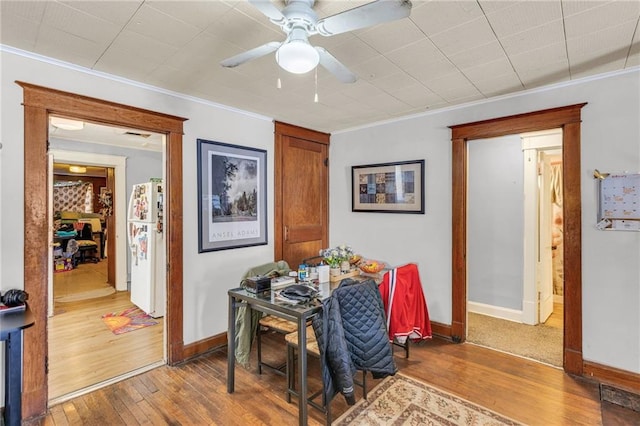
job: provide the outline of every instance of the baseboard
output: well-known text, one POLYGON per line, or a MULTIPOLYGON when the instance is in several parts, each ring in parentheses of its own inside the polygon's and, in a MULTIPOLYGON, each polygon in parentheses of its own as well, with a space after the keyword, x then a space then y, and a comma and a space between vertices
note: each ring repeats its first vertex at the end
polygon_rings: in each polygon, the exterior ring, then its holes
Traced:
POLYGON ((185 361, 203 354, 212 350, 217 349, 227 344, 227 333, 225 332, 220 334, 204 339, 185 345, 183 349, 183 360, 185 361))
POLYGON ((611 385, 619 389, 625 390, 635 394, 640 395, 640 374, 627 371, 608 366, 586 361, 583 364, 583 376, 586 378, 593 379, 603 384, 611 385))
POLYGON ((468 312, 476 313, 519 323, 522 323, 523 311, 491 305, 475 302, 468 301, 467 308, 468 312))
POLYGON ((443 324, 436 322, 431 321, 431 325, 432 333, 435 337, 443 338, 447 340, 452 340, 452 330, 450 325, 443 324))

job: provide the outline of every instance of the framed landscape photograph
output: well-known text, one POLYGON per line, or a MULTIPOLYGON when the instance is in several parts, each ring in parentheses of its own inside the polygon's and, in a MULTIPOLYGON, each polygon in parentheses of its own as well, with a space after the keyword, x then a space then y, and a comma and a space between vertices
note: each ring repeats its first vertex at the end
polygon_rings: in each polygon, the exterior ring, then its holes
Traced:
POLYGON ((197 139, 198 168, 198 205, 199 253, 243 247, 267 244, 267 219, 266 150, 252 148, 205 140, 197 139))
POLYGON ((413 213, 422 215, 425 211, 424 193, 425 175, 424 169, 425 161, 420 160, 352 166, 352 211, 359 212, 413 213))

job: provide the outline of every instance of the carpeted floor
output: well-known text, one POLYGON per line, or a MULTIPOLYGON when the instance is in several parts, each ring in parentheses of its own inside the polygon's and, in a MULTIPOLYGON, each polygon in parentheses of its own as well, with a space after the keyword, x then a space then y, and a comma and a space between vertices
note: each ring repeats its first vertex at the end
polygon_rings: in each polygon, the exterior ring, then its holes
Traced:
POLYGON ((439 426, 470 425, 521 425, 519 423, 490 410, 401 374, 397 374, 385 379, 370 392, 367 400, 361 399, 332 424, 339 426, 372 425, 428 425, 439 426))
POLYGON ((468 312, 468 328, 467 341, 476 344, 509 353, 529 358, 558 367, 562 367, 563 343, 563 328, 553 327, 543 324, 533 326, 468 312))

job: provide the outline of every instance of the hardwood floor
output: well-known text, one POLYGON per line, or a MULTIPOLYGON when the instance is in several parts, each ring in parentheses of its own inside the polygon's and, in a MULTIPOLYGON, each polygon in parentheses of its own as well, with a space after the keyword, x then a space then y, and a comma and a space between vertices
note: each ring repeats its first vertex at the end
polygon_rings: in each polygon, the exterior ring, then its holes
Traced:
POLYGON ((554 302, 553 307, 553 311, 549 317, 543 324, 556 328, 561 329, 564 327, 563 319, 564 321, 564 304, 560 303, 554 302))
POLYGON ((79 294, 87 294, 106 287, 106 259, 96 264, 81 264, 72 271, 54 274, 54 316, 49 318, 48 324, 49 352, 48 397, 51 404, 62 401, 69 397, 98 386, 102 383, 164 360, 164 346, 163 342, 164 318, 157 319, 159 324, 119 335, 114 335, 106 326, 101 319, 104 314, 112 312, 120 312, 132 306, 128 292, 117 292, 107 296, 65 303, 58 301, 79 294))
MULTIPOLYGON (((81 263, 75 268, 69 271, 57 272, 53 274, 53 278, 54 302, 80 294, 99 289, 110 288, 114 288, 107 281, 107 276, 108 260, 105 259, 97 263, 81 263)), ((60 308, 64 309, 65 303, 56 303, 55 308, 60 308)))
MULTIPOLYGON (((45 418, 32 421, 26 425, 178 425, 290 425, 297 424, 297 402, 287 403, 285 399, 286 378, 266 372, 258 376, 254 367, 249 371, 236 366, 236 392, 230 395, 226 391, 226 346, 175 367, 163 366, 51 407, 45 418)), ((454 344, 438 339, 412 346, 409 360, 404 359, 401 351, 396 350, 396 360, 400 373, 408 375, 529 425, 640 425, 640 413, 606 403, 600 404, 598 387, 595 383, 568 375, 553 367, 469 344, 454 344)), ((282 336, 270 333, 263 339, 264 357, 272 361, 286 359, 282 336)), ((320 387, 318 362, 310 357, 310 389, 320 387)), ((339 394, 331 404, 335 419, 349 408, 339 394)), ((324 416, 315 409, 309 408, 309 425, 324 424, 324 416)), ((372 389, 379 381, 371 379, 367 382, 372 389)), ((251 365, 256 361, 254 348, 251 365)))

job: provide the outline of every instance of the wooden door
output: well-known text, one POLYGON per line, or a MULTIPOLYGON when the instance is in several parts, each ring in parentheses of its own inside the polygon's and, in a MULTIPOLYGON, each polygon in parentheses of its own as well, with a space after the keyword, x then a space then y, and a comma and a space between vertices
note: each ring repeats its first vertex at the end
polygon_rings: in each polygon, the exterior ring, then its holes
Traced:
POLYGON ((538 255, 536 273, 537 290, 539 295, 538 300, 538 323, 544 323, 553 312, 553 283, 552 260, 552 241, 551 237, 552 229, 552 199, 551 192, 552 190, 550 157, 541 151, 539 154, 539 174, 540 178, 538 202, 539 217, 538 230, 538 255))
POLYGON ((328 247, 328 154, 329 134, 322 133, 282 123, 275 122, 275 235, 274 254, 275 260, 286 260, 293 270, 306 258, 317 256, 322 249, 328 247))

